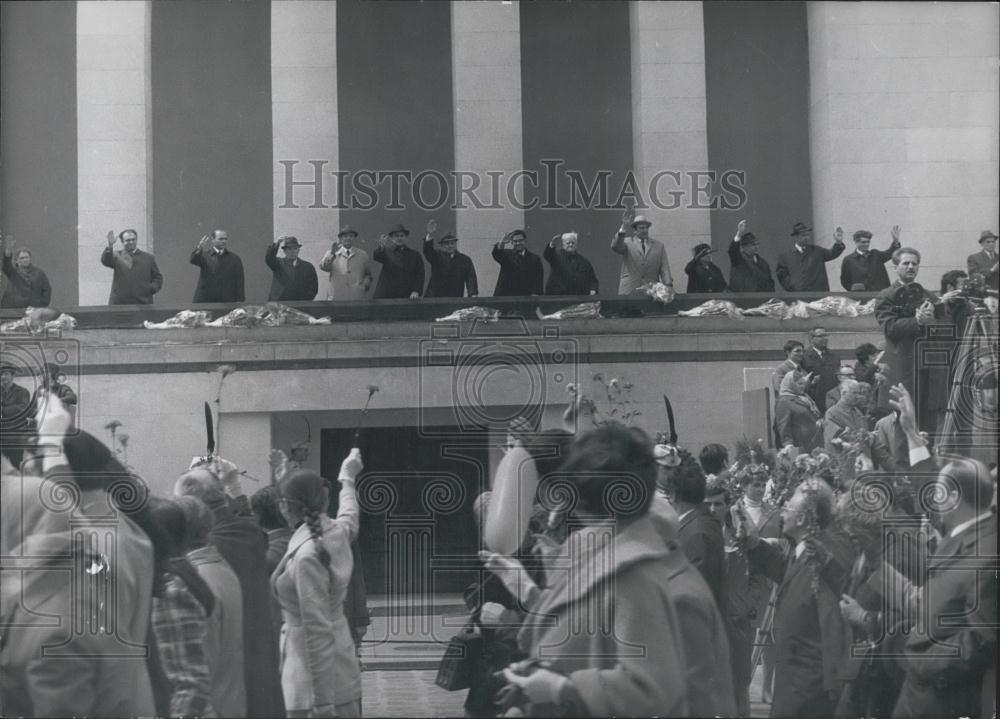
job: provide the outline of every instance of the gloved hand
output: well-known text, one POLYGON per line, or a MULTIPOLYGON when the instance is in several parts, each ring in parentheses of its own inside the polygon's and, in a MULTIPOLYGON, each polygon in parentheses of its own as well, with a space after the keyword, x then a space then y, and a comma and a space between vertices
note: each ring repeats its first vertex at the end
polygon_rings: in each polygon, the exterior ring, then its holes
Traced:
POLYGON ((503 583, 505 587, 521 604, 528 604, 533 590, 537 590, 537 586, 529 576, 519 561, 511 557, 496 553, 491 553, 485 550, 480 552, 480 558, 485 564, 486 568, 495 574, 503 583))
POLYGON ((72 416, 56 393, 39 393, 39 401, 37 405, 35 418, 38 436, 38 443, 46 445, 61 445, 67 434, 72 422, 72 416))
POLYGON ((556 703, 563 686, 569 681, 567 677, 547 669, 537 668, 527 676, 520 676, 509 668, 504 668, 503 673, 507 682, 520 688, 532 703, 556 703))
POLYGON ((854 598, 846 594, 842 594, 840 602, 840 608, 843 618, 856 627, 863 628, 865 624, 867 613, 854 598))
POLYGON ((360 449, 354 447, 342 462, 338 479, 342 482, 355 482, 358 475, 364 467, 362 460, 360 449))

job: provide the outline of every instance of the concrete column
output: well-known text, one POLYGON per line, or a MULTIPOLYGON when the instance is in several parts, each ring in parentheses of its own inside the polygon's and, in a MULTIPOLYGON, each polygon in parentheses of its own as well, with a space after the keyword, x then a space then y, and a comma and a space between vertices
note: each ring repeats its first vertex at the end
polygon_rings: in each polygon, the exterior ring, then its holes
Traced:
POLYGON ((658 172, 668 170, 682 172, 682 186, 666 176, 658 184, 657 194, 664 205, 671 201, 670 191, 685 190, 680 208, 667 210, 652 207, 642 211, 652 221, 651 236, 664 242, 667 248, 673 276, 680 292, 686 285, 683 268, 690 258, 690 248, 701 241, 711 243, 710 213, 708 209, 686 209, 693 198, 683 172, 708 170, 704 26, 701 2, 651 2, 632 1, 630 8, 634 166, 637 179, 645 194, 658 172))
MULTIPOLYGON (((339 169, 336 31, 336 3, 306 0, 300 2, 271 2, 271 54, 274 179, 274 233, 295 235, 303 245, 301 257, 317 265, 337 234, 340 211, 335 208, 337 194, 335 180, 329 173, 339 169), (287 170, 281 161, 297 161, 291 167, 292 179, 297 182, 317 182, 316 186, 301 185, 293 188, 289 197, 287 170)), ((320 271, 319 299, 326 299, 327 279, 320 271)), ((260 247, 261 261, 265 247, 260 247)))
POLYGON ((150 123, 149 104, 149 2, 142 0, 125 0, 113 3, 84 0, 77 3, 78 209, 79 305, 107 304, 113 272, 101 266, 98 259, 106 243, 106 231, 133 228, 139 232, 139 247, 154 252, 151 224, 152 207, 148 184, 150 123))
MULTIPOLYGON (((874 232, 873 248, 888 246, 891 226, 900 224, 903 244, 916 247, 923 255, 921 278, 926 287, 936 287, 943 271, 965 267, 965 256, 980 250, 977 242, 981 229, 997 229, 998 205, 998 48, 1000 44, 1000 20, 996 3, 861 3, 819 2, 808 4, 811 94, 810 133, 815 230, 819 241, 828 245, 835 226, 842 226, 848 238, 858 228, 874 232)), ((827 264, 831 288, 841 289, 839 278, 840 261, 827 264)))
POLYGON ((508 231, 524 226, 524 212, 506 202, 507 180, 523 165, 519 10, 516 4, 452 2, 452 33, 455 151, 455 170, 469 174, 463 186, 472 187, 479 182, 475 195, 485 204, 502 205, 499 209, 477 209, 471 200, 464 200, 465 208, 456 209, 456 232, 460 239, 460 250, 471 257, 476 268, 481 295, 492 295, 500 268, 490 256, 493 244, 508 231), (488 172, 501 172, 503 180, 499 197, 493 194, 488 172))

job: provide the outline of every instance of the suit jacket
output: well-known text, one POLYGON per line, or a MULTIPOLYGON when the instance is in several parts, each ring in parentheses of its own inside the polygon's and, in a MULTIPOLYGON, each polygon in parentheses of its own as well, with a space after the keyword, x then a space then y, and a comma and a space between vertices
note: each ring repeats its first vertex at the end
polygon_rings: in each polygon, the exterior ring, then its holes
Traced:
POLYGON ((841 267, 841 284, 845 290, 851 291, 854 286, 859 284, 863 286, 862 291, 881 291, 891 284, 884 264, 891 260, 893 254, 900 246, 899 241, 894 241, 887 250, 871 250, 863 256, 857 251, 851 253, 843 259, 841 267))
POLYGON ((284 715, 278 667, 278 650, 273 633, 267 629, 271 626, 270 590, 266 562, 267 539, 255 521, 247 517, 235 515, 228 505, 211 508, 216 520, 209 539, 233 570, 238 578, 242 595, 243 623, 244 671, 248 717, 267 717, 284 715))
POLYGON ((997 261, 997 257, 996 253, 991 260, 985 251, 981 251, 968 256, 967 261, 967 267, 969 276, 976 274, 981 274, 987 287, 994 290, 998 290, 998 275, 1000 275, 1000 268, 996 267, 997 261))
POLYGON ((802 366, 803 370, 814 373, 819 378, 809 389, 810 395, 816 403, 821 413, 827 409, 826 398, 827 393, 839 384, 838 374, 841 364, 840 359, 836 353, 828 349, 821 356, 814 348, 810 347, 804 351, 802 366))
POLYGON ((776 678, 771 715, 777 717, 825 716, 832 712, 834 696, 841 690, 848 654, 850 633, 842 618, 839 603, 854 557, 846 538, 822 531, 820 539, 832 557, 822 569, 804 553, 797 559, 793 553, 786 557, 781 550, 762 541, 748 555, 751 563, 778 583, 773 629, 775 648, 776 678))
MULTIPOLYGON (((666 543, 650 513, 615 530, 612 545, 601 541, 607 527, 583 527, 569 536, 564 544, 571 564, 566 570, 546 571, 552 581, 532 604, 519 633, 519 646, 529 657, 550 659, 558 672, 565 673, 584 707, 572 707, 570 715, 609 716, 730 716, 736 714, 728 643, 723 622, 701 575, 689 564, 676 542, 666 543), (587 626, 606 626, 610 631, 588 631, 587 626)), ((531 704, 526 711, 527 716, 548 715, 546 708, 531 704)))
POLYGON ((189 259, 190 263, 201 268, 193 300, 194 303, 233 303, 245 301, 244 280, 244 271, 242 262, 238 255, 227 250, 219 256, 210 246, 203 249, 195 248, 189 259))
POLYGON ((127 517, 112 509, 104 490, 81 490, 78 500, 58 507, 42 499, 48 495, 41 478, 17 474, 0 478, 0 554, 4 559, 3 581, 0 585, 0 647, 0 713, 4 716, 152 716, 155 712, 152 689, 145 659, 152 602, 153 550, 147 535, 127 517), (105 554, 108 570, 95 575, 87 574, 90 535, 102 549, 108 539, 112 548, 105 554), (103 588, 111 592, 103 608, 94 600, 103 588), (96 619, 107 632, 88 624, 96 619), (81 562, 73 559, 79 550, 81 562))
POLYGON ((717 293, 727 291, 727 286, 724 277, 720 268, 711 262, 705 264, 693 259, 685 267, 685 272, 688 276, 687 293, 717 293))
POLYGON ((162 289, 163 277, 158 268, 155 259, 151 254, 137 249, 131 256, 123 250, 115 252, 106 246, 101 256, 101 264, 114 270, 109 300, 110 305, 127 304, 153 304, 153 295, 162 289))
POLYGON ((757 254, 751 262, 740 251, 739 242, 735 240, 729 244, 728 253, 731 264, 729 286, 731 292, 773 292, 775 287, 769 264, 757 254))
POLYGON ((294 264, 289 258, 277 258, 278 246, 275 242, 268 246, 265 256, 265 261, 272 273, 272 282, 268 301, 311 301, 315 298, 318 291, 318 281, 316 269, 310 262, 300 259, 294 264))
POLYGON ((613 251, 623 256, 622 260, 618 295, 633 295, 642 284, 661 282, 665 284, 673 282, 671 274, 666 250, 662 242, 651 238, 647 239, 644 253, 641 241, 636 237, 617 237, 613 239, 611 247, 613 251))
POLYGON ((542 256, 551 264, 551 270, 545 289, 545 295, 587 295, 592 291, 596 293, 600 287, 591 262, 578 252, 569 253, 560 248, 554 248, 550 245, 546 245, 542 256))
POLYGON ((425 275, 424 260, 419 253, 405 246, 397 248, 391 245, 375 247, 372 258, 383 266, 381 270, 372 299, 404 299, 415 293, 419 296, 423 292, 425 275))
POLYGON ((794 247, 779 256, 776 272, 777 279, 785 290, 791 292, 805 292, 828 291, 829 287, 825 263, 837 258, 842 254, 845 248, 844 242, 838 242, 828 249, 815 245, 802 246, 801 252, 794 247))
POLYGON ((822 432, 816 423, 822 417, 813 411, 805 402, 786 396, 779 396, 775 409, 775 428, 780 445, 794 445, 802 452, 807 453, 817 447, 822 446, 823 438, 822 432))
POLYGON ((434 248, 432 239, 424 239, 423 254, 431 268, 431 276, 424 297, 464 297, 467 291, 469 297, 478 296, 478 281, 474 265, 470 257, 457 251, 453 256, 449 257, 446 253, 434 248))
POLYGON ((492 258, 501 265, 494 296, 518 296, 539 295, 543 294, 543 284, 544 272, 541 259, 538 255, 526 250, 522 257, 512 249, 502 249, 498 243, 492 250, 492 258))
POLYGON ((909 468, 909 453, 907 440, 900 426, 898 416, 894 412, 878 420, 875 425, 872 446, 872 459, 877 468, 887 472, 898 472, 909 468))
POLYGON ((5 277, 3 294, 0 300, 0 308, 48 307, 51 299, 51 285, 44 271, 33 265, 26 274, 22 274, 15 266, 11 255, 4 254, 2 262, 2 272, 5 277))
POLYGON ((900 717, 953 717, 982 715, 981 692, 988 669, 995 671, 997 644, 997 568, 996 563, 997 519, 995 514, 990 514, 956 536, 942 540, 929 563, 926 583, 920 600, 928 623, 925 631, 910 631, 902 663, 907 674, 893 715, 900 717))
POLYGON ((709 587, 718 607, 723 607, 724 562, 725 558, 724 543, 721 523, 712 516, 706 505, 699 505, 681 518, 678 533, 678 540, 686 556, 693 566, 701 573, 709 587))

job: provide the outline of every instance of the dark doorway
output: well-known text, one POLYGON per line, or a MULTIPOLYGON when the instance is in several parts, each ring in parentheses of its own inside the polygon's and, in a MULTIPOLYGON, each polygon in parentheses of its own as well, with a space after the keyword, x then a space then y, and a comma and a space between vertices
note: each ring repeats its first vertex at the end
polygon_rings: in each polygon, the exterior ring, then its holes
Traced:
MULTIPOLYGON (((471 436, 456 428, 434 427, 433 436, 426 436, 418 427, 365 428, 359 443, 366 468, 357 482, 362 521, 359 540, 368 594, 460 593, 479 576, 473 569, 479 547, 478 530, 471 506, 477 496, 489 486, 489 448, 483 435, 471 436)), ((336 479, 341 461, 350 450, 354 433, 348 429, 323 429, 322 434, 321 468, 324 478, 336 479)))

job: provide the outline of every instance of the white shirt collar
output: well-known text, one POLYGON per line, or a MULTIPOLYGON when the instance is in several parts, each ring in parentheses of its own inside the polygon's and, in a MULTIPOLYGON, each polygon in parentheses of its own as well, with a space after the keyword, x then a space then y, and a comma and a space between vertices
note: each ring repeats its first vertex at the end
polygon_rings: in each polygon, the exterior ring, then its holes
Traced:
POLYGON ((681 521, 688 515, 695 510, 693 508, 688 510, 678 515, 678 521, 681 521))
POLYGON ((988 518, 993 514, 989 511, 987 511, 954 527, 949 533, 948 537, 950 538, 955 537, 962 532, 975 524, 988 518))
POLYGON ((804 252, 804 247, 797 242, 795 244, 796 250, 801 254, 805 253, 804 252))
POLYGON ((806 548, 806 543, 804 540, 797 543, 795 547, 795 558, 797 559, 801 557, 806 548))

